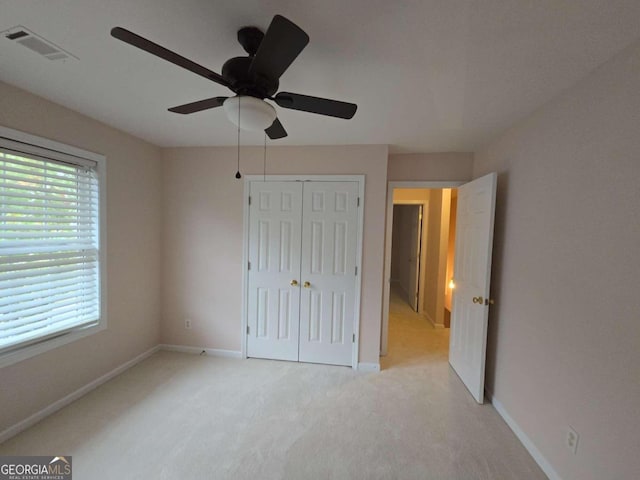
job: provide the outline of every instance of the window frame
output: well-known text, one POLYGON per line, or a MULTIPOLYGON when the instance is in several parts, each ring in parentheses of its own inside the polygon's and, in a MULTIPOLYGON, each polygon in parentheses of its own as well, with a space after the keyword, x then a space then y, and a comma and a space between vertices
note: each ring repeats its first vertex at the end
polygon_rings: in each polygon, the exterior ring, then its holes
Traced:
POLYGON ((96 163, 96 173, 98 181, 98 214, 99 242, 98 249, 100 314, 96 324, 72 329, 59 335, 0 354, 0 368, 19 362, 105 330, 108 326, 107 307, 107 273, 106 254, 107 242, 106 219, 106 157, 102 155, 45 138, 6 127, 0 125, 0 141, 18 142, 29 146, 48 150, 63 157, 74 159, 73 163, 82 165, 82 159, 90 160, 96 163))

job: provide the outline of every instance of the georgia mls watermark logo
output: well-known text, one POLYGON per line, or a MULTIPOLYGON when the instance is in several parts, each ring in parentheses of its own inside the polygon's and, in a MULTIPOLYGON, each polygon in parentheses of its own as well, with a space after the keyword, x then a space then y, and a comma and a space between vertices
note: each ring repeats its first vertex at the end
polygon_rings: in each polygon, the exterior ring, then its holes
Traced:
POLYGON ((0 457, 0 480, 72 480, 72 456, 7 456, 5 457, 0 457))

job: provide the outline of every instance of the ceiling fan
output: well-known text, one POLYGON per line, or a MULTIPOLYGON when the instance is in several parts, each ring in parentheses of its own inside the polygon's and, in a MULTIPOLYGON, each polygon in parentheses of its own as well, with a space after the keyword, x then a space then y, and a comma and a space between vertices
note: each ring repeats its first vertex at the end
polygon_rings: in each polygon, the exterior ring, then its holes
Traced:
POLYGON ((238 32, 238 41, 249 55, 228 59, 223 66, 221 75, 130 31, 117 26, 111 30, 111 35, 116 38, 228 88, 236 95, 231 97, 218 96, 170 108, 169 111, 181 114, 188 114, 223 106, 229 119, 240 128, 251 130, 264 130, 271 139, 279 139, 287 136, 287 132, 278 119, 274 107, 264 99, 272 100, 280 107, 351 120, 357 110, 357 104, 287 92, 278 92, 279 79, 309 42, 309 36, 294 23, 280 15, 275 15, 265 34, 257 27, 243 27, 238 32))

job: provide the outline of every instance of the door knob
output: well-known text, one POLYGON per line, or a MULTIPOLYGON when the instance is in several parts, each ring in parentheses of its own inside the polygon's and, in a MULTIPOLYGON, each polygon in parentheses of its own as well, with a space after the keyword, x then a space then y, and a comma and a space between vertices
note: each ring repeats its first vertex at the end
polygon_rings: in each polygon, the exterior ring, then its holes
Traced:
POLYGON ((298 281, 294 279, 294 281, 293 279, 290 283, 291 286, 298 286, 298 281))
POLYGON ((472 301, 473 301, 474 304, 483 304, 484 300, 482 296, 478 296, 480 297, 473 297, 472 301))
POLYGON ((310 288, 311 286, 310 282, 306 281, 305 281, 303 285, 304 288, 310 288))

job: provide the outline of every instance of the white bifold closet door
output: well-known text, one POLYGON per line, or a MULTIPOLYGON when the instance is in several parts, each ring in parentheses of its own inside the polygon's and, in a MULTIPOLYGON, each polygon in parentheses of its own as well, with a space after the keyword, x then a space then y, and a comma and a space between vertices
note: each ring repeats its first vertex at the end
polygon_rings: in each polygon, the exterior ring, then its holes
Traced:
POLYGON ((251 201, 249 212, 249 253, 247 354, 251 357, 298 361, 299 329, 300 291, 299 285, 302 214, 302 182, 251 182, 251 201))
POLYGON ((249 259, 247 356, 253 357, 351 366, 354 345, 357 236, 358 204, 358 184, 354 182, 307 181, 303 182, 251 182, 251 203, 249 211, 249 259))

